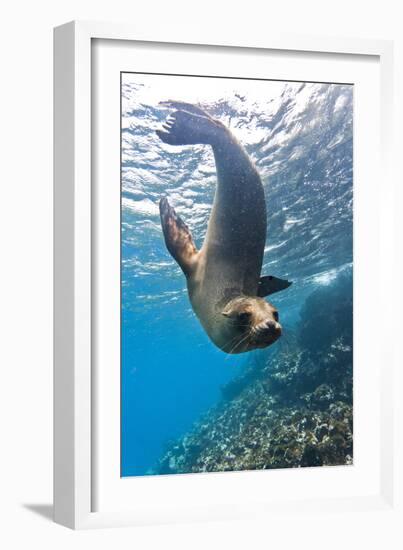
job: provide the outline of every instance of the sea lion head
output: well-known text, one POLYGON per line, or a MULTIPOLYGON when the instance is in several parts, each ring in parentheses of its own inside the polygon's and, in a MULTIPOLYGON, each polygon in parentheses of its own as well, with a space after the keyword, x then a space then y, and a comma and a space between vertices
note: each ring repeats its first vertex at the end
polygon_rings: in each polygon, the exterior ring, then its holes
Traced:
POLYGON ((257 348, 264 348, 272 344, 281 336, 282 328, 279 322, 279 314, 276 308, 271 304, 262 298, 256 297, 240 296, 229 301, 222 310, 221 313, 225 318, 225 324, 226 332, 231 337, 227 343, 222 347, 223 351, 234 354, 250 351, 257 348))

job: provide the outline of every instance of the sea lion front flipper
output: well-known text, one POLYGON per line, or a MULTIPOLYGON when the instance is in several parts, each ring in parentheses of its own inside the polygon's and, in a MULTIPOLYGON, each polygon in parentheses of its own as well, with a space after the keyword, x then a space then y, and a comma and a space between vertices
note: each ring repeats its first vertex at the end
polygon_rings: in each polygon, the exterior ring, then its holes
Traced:
POLYGON ((190 231, 188 227, 176 213, 173 207, 171 207, 166 197, 160 199, 160 211, 161 223, 167 248, 170 253, 179 265, 186 276, 191 273, 195 265, 198 251, 195 245, 190 231))
POLYGON ((283 290, 289 287, 292 283, 291 281, 285 280, 272 276, 265 276, 260 278, 258 285, 258 290, 257 295, 260 297, 265 297, 276 292, 283 290))

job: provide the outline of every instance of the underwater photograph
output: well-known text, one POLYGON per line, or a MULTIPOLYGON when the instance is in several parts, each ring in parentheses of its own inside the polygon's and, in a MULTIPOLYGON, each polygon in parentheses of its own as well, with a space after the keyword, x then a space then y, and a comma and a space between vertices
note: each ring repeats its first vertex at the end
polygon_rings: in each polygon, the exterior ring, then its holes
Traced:
POLYGON ((121 477, 327 466, 353 465, 353 85, 202 76, 188 76, 121 72, 121 477))

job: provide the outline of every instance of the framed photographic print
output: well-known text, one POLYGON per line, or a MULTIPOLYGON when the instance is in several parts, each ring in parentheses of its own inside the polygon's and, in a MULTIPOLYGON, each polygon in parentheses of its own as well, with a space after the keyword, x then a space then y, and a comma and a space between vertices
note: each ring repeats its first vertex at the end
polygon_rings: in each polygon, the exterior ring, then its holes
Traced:
POLYGON ((393 415, 393 349, 383 345, 387 338, 385 290, 392 281, 393 233, 387 213, 393 202, 390 154, 391 147, 392 47, 390 42, 278 36, 224 42, 216 37, 146 36, 125 25, 70 23, 55 29, 55 521, 74 528, 258 516, 284 509, 298 511, 310 503, 313 514, 322 509, 393 510, 393 436, 390 419, 393 415))

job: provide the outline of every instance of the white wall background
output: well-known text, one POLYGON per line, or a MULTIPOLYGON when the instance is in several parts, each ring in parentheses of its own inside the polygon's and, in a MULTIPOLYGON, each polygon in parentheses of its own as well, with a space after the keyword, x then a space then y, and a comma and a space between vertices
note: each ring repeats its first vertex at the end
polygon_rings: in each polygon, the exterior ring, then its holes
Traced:
MULTIPOLYGON (((307 516, 290 522, 284 517, 262 523, 246 522, 131 529, 113 529, 94 532, 72 532, 53 524, 45 516, 51 516, 52 480, 52 104, 52 27, 73 19, 88 19, 132 22, 140 27, 146 25, 155 29, 155 37, 163 27, 186 25, 189 29, 210 26, 223 31, 237 29, 240 34, 269 33, 272 27, 277 31, 396 39, 399 93, 403 90, 403 20, 398 1, 339 0, 331 2, 310 0, 249 0, 245 2, 206 0, 193 1, 79 0, 37 1, 16 0, 3 3, 1 10, 1 78, 0 93, 1 171, 0 228, 1 242, 0 301, 1 321, 0 402, 1 436, 0 467, 0 545, 4 548, 86 548, 90 545, 98 548, 183 549, 299 548, 360 548, 360 529, 371 532, 372 548, 399 548, 394 529, 388 527, 388 519, 381 523, 367 515, 324 517, 315 526, 307 516), (355 522, 357 529, 350 531, 355 522)), ((399 104, 398 122, 403 123, 399 104)), ((401 220, 397 229, 403 234, 401 220)))

